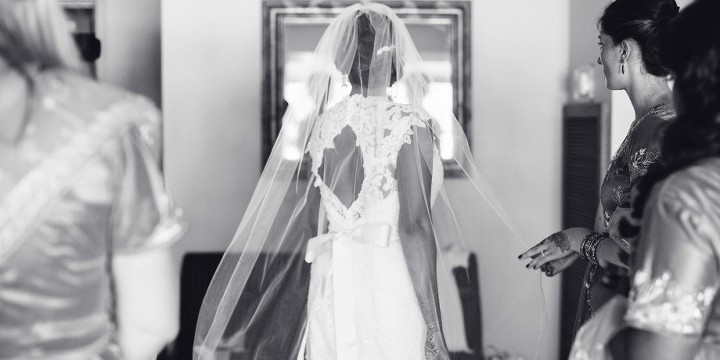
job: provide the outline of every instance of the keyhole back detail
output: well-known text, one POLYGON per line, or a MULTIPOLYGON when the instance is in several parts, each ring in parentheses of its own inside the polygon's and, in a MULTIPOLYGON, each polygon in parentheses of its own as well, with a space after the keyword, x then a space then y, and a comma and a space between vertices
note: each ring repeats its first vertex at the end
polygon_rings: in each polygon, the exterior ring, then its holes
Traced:
POLYGON ((379 202, 398 192, 395 171, 399 150, 405 144, 412 143, 413 126, 426 127, 430 118, 424 110, 414 106, 395 103, 387 99, 379 97, 366 98, 361 95, 353 95, 328 110, 318 118, 311 134, 307 149, 311 156, 314 184, 320 188, 322 199, 346 220, 357 220, 363 217, 365 209, 374 202, 379 202))

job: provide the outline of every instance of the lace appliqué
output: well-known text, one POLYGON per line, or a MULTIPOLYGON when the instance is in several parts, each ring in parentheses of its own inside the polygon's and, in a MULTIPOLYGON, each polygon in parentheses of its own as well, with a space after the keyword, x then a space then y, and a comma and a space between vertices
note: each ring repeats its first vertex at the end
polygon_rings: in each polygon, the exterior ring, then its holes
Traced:
POLYGON ((372 158, 380 158, 389 157, 396 154, 402 144, 411 142, 412 126, 425 127, 430 120, 429 116, 423 109, 404 104, 398 104, 382 98, 366 98, 360 95, 354 95, 335 106, 319 117, 315 125, 306 151, 311 155, 313 161, 312 168, 315 173, 322 163, 323 151, 334 148, 334 140, 348 125, 356 135, 356 141, 363 151, 363 155, 372 158), (382 124, 385 130, 380 147, 376 149, 376 128, 379 118, 385 119, 382 124), (389 137, 397 141, 387 141, 389 137))
POLYGON ((433 325, 428 327, 426 331, 425 350, 425 356, 426 360, 451 360, 446 356, 447 352, 442 345, 438 344, 439 340, 437 335, 441 333, 440 332, 439 325, 433 325))
POLYGON ((397 191, 397 182, 394 173, 400 148, 412 142, 413 126, 426 127, 431 118, 422 109, 410 105, 398 104, 382 98, 366 98, 360 95, 354 95, 329 110, 318 118, 306 150, 312 158, 312 171, 316 178, 315 186, 320 186, 323 198, 337 200, 327 192, 333 192, 323 184, 318 172, 323 160, 324 150, 334 148, 335 139, 345 127, 350 127, 356 136, 356 143, 362 151, 365 176, 358 198, 350 207, 335 206, 347 218, 358 218, 363 206, 370 199, 381 200, 397 191), (382 137, 378 139, 377 126, 382 126, 382 137))
POLYGON ((667 271, 657 278, 651 279, 647 271, 639 271, 634 278, 635 284, 630 293, 630 300, 625 319, 629 325, 640 329, 686 335, 697 335, 703 331, 703 326, 716 292, 715 288, 694 289, 686 287, 672 280, 671 274, 667 271))

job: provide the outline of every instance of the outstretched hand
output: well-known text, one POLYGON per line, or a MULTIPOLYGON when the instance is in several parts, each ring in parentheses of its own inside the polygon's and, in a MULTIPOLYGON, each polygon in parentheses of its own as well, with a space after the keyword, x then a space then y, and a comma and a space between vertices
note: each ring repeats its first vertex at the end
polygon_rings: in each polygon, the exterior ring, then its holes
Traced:
POLYGON ((546 276, 551 277, 563 271, 572 265, 579 257, 580 259, 580 254, 573 252, 569 255, 553 261, 548 262, 540 266, 539 268, 546 276))
POLYGON ((540 269, 549 276, 553 276, 562 271, 574 263, 580 256, 580 248, 583 238, 590 233, 590 229, 580 228, 572 228, 555 233, 546 238, 519 256, 520 260, 531 260, 525 268, 540 269))

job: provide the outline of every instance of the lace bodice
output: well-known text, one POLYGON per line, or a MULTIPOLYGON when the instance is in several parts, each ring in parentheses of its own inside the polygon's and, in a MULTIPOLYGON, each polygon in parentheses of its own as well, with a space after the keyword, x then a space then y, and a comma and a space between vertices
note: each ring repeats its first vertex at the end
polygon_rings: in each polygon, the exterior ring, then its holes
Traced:
POLYGON ((400 104, 378 97, 366 98, 360 95, 353 95, 330 109, 317 119, 307 149, 312 159, 312 172, 315 178, 315 186, 320 187, 320 192, 326 206, 339 213, 345 220, 353 222, 362 218, 367 208, 371 205, 386 199, 397 192, 397 181, 395 174, 399 152, 402 146, 412 142, 413 126, 427 127, 431 117, 421 108, 412 105, 400 104), (357 199, 347 208, 327 185, 319 173, 325 150, 334 148, 336 139, 344 129, 349 127, 355 135, 356 146, 361 150, 364 177, 357 199))

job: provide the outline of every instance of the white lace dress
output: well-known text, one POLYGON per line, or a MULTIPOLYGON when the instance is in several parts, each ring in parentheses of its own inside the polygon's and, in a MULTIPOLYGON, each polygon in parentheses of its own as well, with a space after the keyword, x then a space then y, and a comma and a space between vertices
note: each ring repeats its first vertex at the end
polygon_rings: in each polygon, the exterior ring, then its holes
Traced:
POLYGON ((305 260, 312 263, 309 296, 305 356, 309 360, 340 359, 344 360, 367 359, 419 360, 425 358, 426 328, 411 280, 398 235, 399 204, 395 168, 401 146, 412 142, 413 126, 426 127, 429 118, 423 111, 375 97, 367 98, 355 95, 338 104, 319 118, 312 134, 308 150, 311 154, 314 183, 319 188, 327 221, 327 232, 309 241, 305 260), (363 179, 356 200, 347 207, 326 183, 319 172, 325 150, 334 148, 336 137, 348 128, 353 132, 362 156, 363 179), (384 131, 376 132, 381 123, 384 131))

